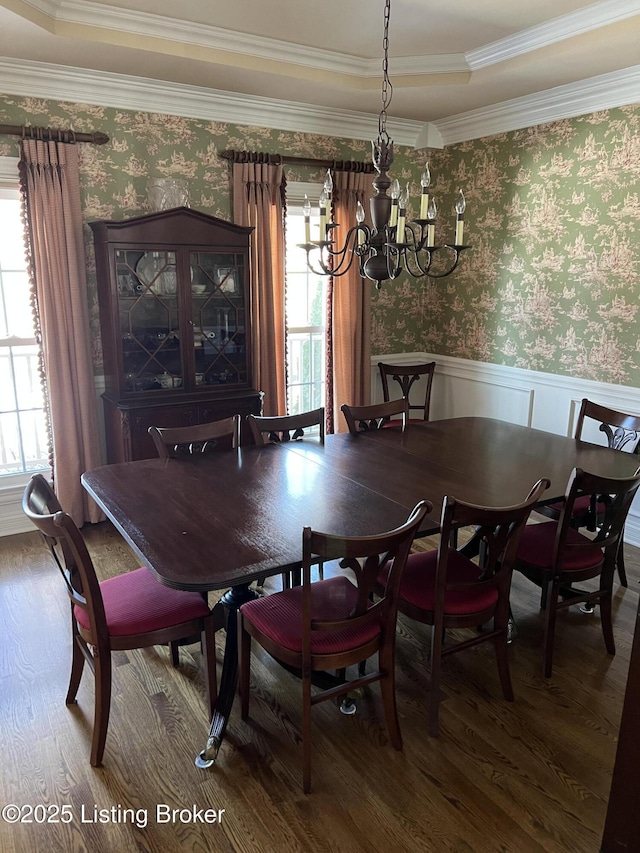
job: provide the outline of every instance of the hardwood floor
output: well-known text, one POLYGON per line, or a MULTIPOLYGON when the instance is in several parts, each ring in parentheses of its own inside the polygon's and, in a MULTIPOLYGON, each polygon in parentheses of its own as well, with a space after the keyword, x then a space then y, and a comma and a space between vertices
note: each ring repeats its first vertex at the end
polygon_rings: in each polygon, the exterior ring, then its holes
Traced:
MULTIPOLYGON (((553 678, 547 683, 541 675, 542 626, 536 589, 521 577, 513 579, 513 608, 519 636, 510 649, 516 703, 503 702, 492 650, 487 643, 445 660, 440 739, 427 736, 428 633, 402 618, 399 625, 397 691, 405 751, 393 751, 386 736, 379 693, 375 685, 359 701, 355 717, 342 716, 331 702, 317 705, 313 713, 313 794, 301 794, 299 687, 296 680, 259 652, 253 654, 251 720, 243 724, 235 711, 216 767, 200 772, 192 760, 204 744, 207 727, 198 645, 181 649, 181 668, 172 670, 167 649, 157 648, 117 654, 114 670, 112 708, 103 768, 90 768, 89 751, 93 709, 93 678, 85 672, 76 707, 64 705, 70 662, 69 613, 63 585, 36 533, 0 539, 0 607, 3 623, 0 656, 1 805, 38 806, 29 823, 0 821, 0 849, 5 853, 100 850, 109 853, 195 851, 342 851, 430 851, 530 853, 597 853, 602 835, 640 587, 640 550, 626 546, 629 590, 616 586, 614 612, 617 656, 606 655, 598 616, 585 616, 573 607, 559 616, 553 678), (218 822, 206 825, 193 819, 193 810, 224 810, 218 822), (158 805, 191 811, 173 819, 158 805), (56 823, 38 823, 66 804, 56 823)), ((101 578, 139 565, 108 523, 84 530, 101 578)), ((224 633, 217 639, 220 662, 224 633)))

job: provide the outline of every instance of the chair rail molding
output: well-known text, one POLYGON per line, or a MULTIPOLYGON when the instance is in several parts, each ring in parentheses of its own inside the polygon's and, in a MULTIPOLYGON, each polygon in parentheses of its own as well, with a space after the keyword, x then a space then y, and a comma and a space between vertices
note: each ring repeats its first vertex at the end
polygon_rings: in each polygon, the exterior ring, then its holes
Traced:
MULTIPOLYGON (((431 399, 431 420, 470 416, 491 417, 561 435, 573 437, 575 425, 582 398, 587 398, 619 411, 640 414, 640 388, 611 384, 499 365, 425 352, 412 352, 374 355, 371 359, 371 402, 381 402, 383 398, 377 363, 381 361, 401 365, 437 361, 431 399)), ((640 547, 640 496, 632 506, 625 528, 625 541, 640 547)), ((596 430, 593 442, 603 443, 596 430)), ((423 390, 418 382, 415 387, 418 396, 423 390)), ((399 397, 399 388, 395 388, 392 393, 399 397)))

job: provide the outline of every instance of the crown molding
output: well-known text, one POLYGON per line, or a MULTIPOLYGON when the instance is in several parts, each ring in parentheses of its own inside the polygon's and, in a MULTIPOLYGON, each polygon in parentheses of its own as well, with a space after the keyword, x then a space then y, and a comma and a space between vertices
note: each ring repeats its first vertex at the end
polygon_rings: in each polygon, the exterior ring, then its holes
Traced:
MULTIPOLYGON (((379 58, 371 59, 230 30, 139 11, 96 3, 89 0, 22 0, 23 5, 48 18, 51 23, 50 30, 64 36, 65 24, 73 28, 72 37, 83 37, 78 27, 104 29, 112 32, 179 43, 301 67, 367 79, 379 76, 379 58)), ((463 54, 452 54, 393 57, 394 78, 399 85, 403 76, 467 72, 499 63, 514 57, 639 14, 640 0, 602 0, 591 5, 527 29, 463 54)))
MULTIPOLYGON (((44 98, 123 109, 162 113, 204 120, 247 125, 249 115, 251 125, 273 129, 363 140, 373 139, 377 132, 377 116, 370 114, 237 94, 201 87, 189 86, 130 76, 0 57, 0 88, 4 93, 18 96, 44 98)), ((413 146, 424 127, 424 123, 388 117, 387 128, 397 145, 413 146)))
POLYGON ((602 0, 602 1, 548 21, 466 53, 465 58, 472 71, 502 62, 517 56, 543 48, 550 45, 640 14, 640 0, 602 0))
POLYGON ((640 102, 640 64, 626 69, 594 77, 577 83, 564 85, 530 95, 453 116, 433 123, 440 135, 445 146, 563 119, 640 102))
MULTIPOLYGON (((82 32, 78 32, 78 27, 107 30, 127 36, 135 35, 147 39, 167 41, 301 67, 367 79, 380 77, 380 57, 371 59, 236 31, 135 10, 95 3, 90 0, 23 0, 24 5, 47 17, 51 22, 51 29, 61 36, 66 34, 60 24, 74 26, 73 36, 82 38, 82 32)), ((470 72, 464 54, 393 57, 394 77, 397 81, 404 76, 470 72)))
MULTIPOLYGON (((193 87, 119 74, 106 73, 0 57, 0 86, 6 94, 176 115, 208 121, 219 121, 242 125, 247 125, 247 116, 251 115, 251 125, 286 131, 310 133, 369 141, 375 134, 375 115, 241 95, 198 87, 193 87)), ((640 102, 640 65, 572 84, 467 112, 428 124, 388 117, 388 130, 398 145, 436 148, 547 122, 640 102)))

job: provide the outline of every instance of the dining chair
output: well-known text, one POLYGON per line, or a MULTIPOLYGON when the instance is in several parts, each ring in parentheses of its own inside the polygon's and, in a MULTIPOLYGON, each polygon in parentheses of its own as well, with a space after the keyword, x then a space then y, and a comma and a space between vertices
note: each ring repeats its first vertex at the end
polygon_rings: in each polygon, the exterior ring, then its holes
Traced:
POLYGON ((199 593, 176 590, 161 585, 145 567, 99 582, 82 534, 70 516, 62 510, 57 497, 43 475, 37 474, 30 479, 23 496, 22 507, 27 516, 41 532, 64 579, 70 601, 72 634, 72 664, 66 704, 74 704, 86 661, 95 676, 94 722, 90 758, 91 766, 102 764, 110 712, 112 677, 111 652, 136 649, 200 636, 209 717, 212 716, 217 694, 215 646, 215 631, 224 626, 221 607, 211 612, 199 593))
POLYGON ((227 449, 233 449, 239 446, 240 440, 240 415, 235 415, 228 418, 202 424, 179 427, 164 427, 150 426, 148 430, 160 458, 175 458, 227 449))
POLYGON ((408 400, 410 421, 419 422, 430 420, 430 404, 436 361, 426 363, 407 365, 396 365, 378 362, 384 402, 388 402, 390 398, 389 379, 396 382, 400 387, 403 396, 408 400), (425 377, 425 392, 424 399, 420 402, 411 402, 411 389, 418 382, 425 377), (419 417, 411 418, 411 410, 419 412, 419 417))
POLYGON ((256 445, 261 446, 271 443, 280 443, 312 437, 316 438, 320 443, 324 443, 325 429, 325 409, 323 407, 303 413, 283 416, 265 417, 251 414, 246 417, 256 445), (304 433, 311 428, 317 427, 317 431, 304 433))
MULTIPOLYGON (((148 434, 152 437, 159 459, 173 458, 179 459, 203 454, 234 449, 240 445, 240 415, 236 415, 207 423, 178 427, 158 427, 153 425, 148 428, 148 434)), ((177 666, 179 662, 179 641, 170 641, 169 646, 173 665, 177 666)), ((207 601, 207 593, 202 593, 203 600, 207 601)))
POLYGON ((612 624, 612 589, 618 548, 628 511, 640 484, 640 467, 633 478, 611 479, 576 469, 571 474, 558 520, 528 526, 521 537, 514 568, 543 589, 541 601, 545 611, 545 625, 543 647, 543 669, 545 678, 551 677, 555 629, 558 611, 579 603, 599 604, 602 629, 607 652, 615 655, 615 646, 612 624), (595 539, 590 539, 574 528, 573 520, 575 504, 580 498, 592 495, 605 495, 604 512, 595 539), (597 589, 589 591, 574 589, 573 583, 596 578, 598 582, 597 589))
MULTIPOLYGON (((410 554, 400 585, 398 604, 399 612, 416 621, 431 626, 431 677, 428 715, 430 736, 438 736, 442 658, 485 642, 494 642, 498 672, 505 701, 514 700, 508 660, 509 620, 509 598, 513 565, 519 540, 532 510, 549 484, 549 480, 541 479, 532 488, 524 501, 516 505, 505 507, 477 506, 445 495, 442 509, 439 548, 410 554), (464 526, 475 526, 480 553, 478 564, 451 545, 453 530, 464 526), (445 643, 447 629, 473 629, 473 635, 461 641, 445 643), (478 631, 478 627, 490 621, 494 622, 491 629, 478 631)), ((379 576, 378 591, 383 590, 387 575, 384 567, 379 576)))
POLYGON ((398 588, 412 542, 425 516, 433 507, 427 500, 416 505, 403 525, 390 532, 364 537, 335 536, 305 528, 302 537, 303 585, 246 603, 240 608, 238 625, 241 713, 244 720, 249 714, 249 682, 252 639, 259 643, 274 659, 286 667, 300 671, 302 683, 302 721, 303 791, 309 794, 311 775, 311 709, 313 705, 346 694, 359 687, 378 681, 380 685, 387 728, 392 745, 397 749, 403 748, 395 697, 394 658, 398 588), (373 671, 365 674, 360 668, 358 676, 348 681, 340 679, 330 687, 312 695, 312 672, 339 670, 364 661, 377 652, 379 666, 373 671), (343 574, 311 584, 311 563, 316 556, 329 561, 344 556, 355 575, 356 585, 343 574), (387 579, 379 600, 373 602, 372 593, 381 565, 389 563, 387 579))
MULTIPOLYGON (((582 402, 576 425, 575 437, 578 441, 582 439, 585 420, 589 419, 599 422, 599 430, 604 433, 609 448, 640 454, 640 415, 629 415, 601 405, 584 398, 582 402)), ((572 526, 577 529, 584 527, 593 533, 599 527, 604 517, 606 497, 601 495, 582 495, 575 500, 571 521, 572 526)), ((621 586, 628 587, 624 557, 624 528, 620 537, 616 561, 621 586)), ((557 501, 538 510, 544 515, 555 520, 559 519, 564 503, 557 501)))
MULTIPOLYGON (((320 444, 324 444, 325 432, 325 409, 321 407, 308 412, 283 416, 256 416, 252 414, 247 415, 246 419, 249 425, 255 444, 260 447, 272 444, 278 444, 294 441, 313 439, 320 444)), ((300 583, 300 569, 295 569, 290 573, 282 573, 282 583, 283 589, 290 587, 292 583, 296 585, 300 583)), ((324 566, 322 560, 318 564, 318 575, 321 580, 324 576, 324 566)), ((265 578, 259 578, 256 585, 263 589, 265 578)))
POLYGON ((346 420, 350 434, 356 434, 360 432, 377 430, 386 427, 394 416, 401 415, 397 422, 397 426, 404 430, 408 423, 409 404, 406 398, 364 406, 352 406, 345 404, 341 405, 341 410, 346 420))

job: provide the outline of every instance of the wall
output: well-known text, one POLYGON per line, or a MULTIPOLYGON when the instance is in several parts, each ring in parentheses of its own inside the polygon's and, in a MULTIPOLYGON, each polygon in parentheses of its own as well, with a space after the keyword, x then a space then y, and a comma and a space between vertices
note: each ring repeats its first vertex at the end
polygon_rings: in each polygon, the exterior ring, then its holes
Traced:
POLYGON ((639 319, 640 275, 640 109, 637 105, 569 119, 453 146, 430 157, 436 198, 451 197, 458 186, 464 188, 467 201, 465 238, 473 247, 452 279, 397 287, 384 285, 382 297, 373 304, 373 352, 426 351, 469 359, 630 386, 640 386, 640 332, 639 319))
MULTIPOLYGON (((465 237, 472 245, 455 276, 435 282, 401 278, 372 293, 372 352, 428 351, 469 359, 630 386, 640 386, 640 334, 638 307, 640 288, 640 195, 640 108, 637 104, 460 144, 429 155, 433 180, 432 191, 439 205, 437 242, 453 240, 453 203, 458 186, 464 189, 467 201, 465 237)), ((226 148, 268 151, 323 158, 369 159, 367 142, 92 106, 0 95, 0 122, 71 127, 79 131, 104 130, 111 138, 106 146, 81 145, 81 178, 85 221, 136 215, 147 210, 146 191, 148 176, 171 175, 188 179, 193 207, 228 220, 231 215, 229 166, 218 154, 226 148)), ((413 201, 408 212, 415 214, 425 152, 399 146, 391 173, 403 183, 409 182, 413 201)), ((90 235, 86 228, 95 372, 101 373, 98 320, 90 235)), ((322 174, 307 169, 287 168, 288 180, 320 180, 322 174)), ((0 154, 18 155, 18 139, 0 136, 0 154)))
MULTIPOLYGON (((164 115, 14 96, 0 95, 0 123, 71 128, 78 132, 102 131, 110 136, 109 142, 101 147, 83 143, 79 148, 81 188, 87 257, 90 315, 94 345, 93 360, 96 374, 102 373, 97 299, 91 233, 87 223, 98 219, 119 219, 148 212, 147 185, 150 176, 169 176, 185 178, 189 184, 191 207, 227 220, 232 216, 229 162, 219 157, 219 152, 228 149, 259 151, 325 159, 370 160, 370 142, 236 125, 164 115)), ((411 181, 414 194, 419 191, 419 177, 425 155, 401 146, 396 149, 394 172, 402 181, 411 181)), ((288 181, 324 181, 324 172, 306 168, 286 167, 288 181)), ((19 156, 19 141, 16 137, 0 136, 0 156, 19 156)), ((372 135, 376 129, 375 118, 372 122, 372 135)))

